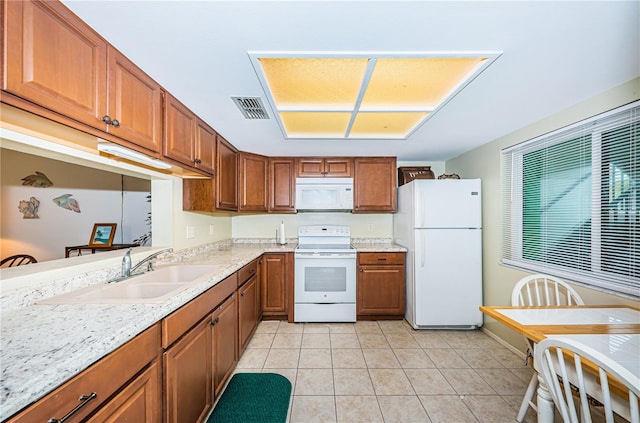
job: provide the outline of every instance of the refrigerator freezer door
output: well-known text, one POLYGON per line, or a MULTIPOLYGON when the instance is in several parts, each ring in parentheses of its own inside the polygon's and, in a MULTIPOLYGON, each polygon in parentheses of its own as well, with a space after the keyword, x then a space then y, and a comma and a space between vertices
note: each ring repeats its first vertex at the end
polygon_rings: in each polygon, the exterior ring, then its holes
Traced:
POLYGON ((415 201, 416 205, 414 211, 415 215, 414 219, 416 228, 481 228, 481 179, 464 179, 462 180, 413 180, 415 201))
POLYGON ((482 268, 481 245, 481 229, 417 229, 415 239, 414 286, 415 322, 410 322, 415 328, 426 327, 478 327, 482 325, 482 313, 478 310, 482 303, 482 268))

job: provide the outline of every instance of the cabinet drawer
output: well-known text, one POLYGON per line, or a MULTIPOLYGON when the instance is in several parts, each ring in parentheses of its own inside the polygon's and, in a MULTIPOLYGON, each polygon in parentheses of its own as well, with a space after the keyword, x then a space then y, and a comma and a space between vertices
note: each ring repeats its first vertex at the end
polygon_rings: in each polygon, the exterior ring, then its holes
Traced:
POLYGON ((376 252, 374 253, 358 253, 358 263, 361 265, 405 265, 405 253, 401 252, 376 252))
POLYGON ((145 366, 158 356, 159 350, 160 327, 156 324, 121 347, 96 363, 7 422, 13 423, 18 422, 45 422, 53 418, 59 419, 66 415, 81 403, 80 396, 95 393, 95 398, 86 400, 86 405, 79 409, 67 420, 69 423, 82 421, 123 386, 128 381, 132 378, 145 366))
POLYGON ((178 339, 189 329, 213 310, 219 304, 236 290, 237 286, 237 272, 236 272, 211 288, 167 317, 162 320, 162 347, 165 349, 178 339))
POLYGON ((238 276, 238 287, 244 284, 250 278, 257 273, 258 260, 257 259, 243 267, 237 272, 238 276))

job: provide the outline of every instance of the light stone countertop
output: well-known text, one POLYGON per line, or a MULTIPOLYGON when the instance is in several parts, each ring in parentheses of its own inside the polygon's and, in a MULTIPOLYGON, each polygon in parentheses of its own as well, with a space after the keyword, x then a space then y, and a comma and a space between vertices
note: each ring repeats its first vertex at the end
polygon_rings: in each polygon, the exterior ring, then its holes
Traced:
MULTIPOLYGON (((286 244, 244 242, 229 244, 213 250, 184 255, 176 254, 166 264, 218 264, 224 267, 204 281, 181 292, 161 303, 131 304, 71 304, 49 305, 36 304, 10 309, 3 309, 0 316, 0 364, 2 372, 0 378, 0 420, 6 419, 32 402, 37 400, 136 336, 177 309, 253 260, 266 252, 293 252, 297 244, 293 241, 286 244)), ((353 245, 360 251, 406 251, 406 249, 389 242, 357 242, 353 245)))

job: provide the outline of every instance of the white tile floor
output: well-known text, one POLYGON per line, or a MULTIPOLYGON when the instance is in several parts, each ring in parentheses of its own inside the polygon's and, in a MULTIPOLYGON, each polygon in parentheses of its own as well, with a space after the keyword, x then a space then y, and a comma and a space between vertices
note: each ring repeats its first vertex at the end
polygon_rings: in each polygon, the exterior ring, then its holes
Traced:
MULTIPOLYGON (((480 331, 415 331, 404 321, 358 322, 354 324, 293 324, 275 321, 263 321, 237 366, 237 372, 273 372, 282 374, 291 380, 293 388, 289 419, 291 423, 332 422, 431 422, 435 423, 490 422, 500 423, 513 422, 532 373, 521 358, 480 331)), ((530 410, 526 422, 535 422, 535 414, 530 410)))

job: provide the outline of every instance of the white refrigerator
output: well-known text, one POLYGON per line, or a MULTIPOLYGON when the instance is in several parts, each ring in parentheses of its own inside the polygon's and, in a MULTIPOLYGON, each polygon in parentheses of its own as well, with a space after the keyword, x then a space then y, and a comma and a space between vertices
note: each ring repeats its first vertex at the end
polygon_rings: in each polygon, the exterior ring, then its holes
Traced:
POLYGON ((407 248, 407 303, 405 319, 416 329, 439 328, 470 329, 481 327, 483 320, 479 308, 482 304, 482 248, 481 179, 415 180, 398 188, 398 211, 394 216, 394 242, 407 248))

